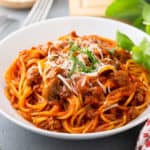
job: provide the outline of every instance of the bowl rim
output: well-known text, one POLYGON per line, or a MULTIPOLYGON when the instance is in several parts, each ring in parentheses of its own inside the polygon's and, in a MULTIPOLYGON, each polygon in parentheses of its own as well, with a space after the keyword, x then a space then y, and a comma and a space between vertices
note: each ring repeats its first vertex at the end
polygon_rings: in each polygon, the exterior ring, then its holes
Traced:
MULTIPOLYGON (((149 115, 146 115, 140 118, 133 123, 127 124, 121 127, 106 131, 89 133, 79 134, 74 134, 58 132, 50 131, 38 128, 34 126, 33 127, 23 123, 24 122, 19 121, 16 119, 8 115, 7 113, 0 109, 0 114, 18 126, 22 127, 27 130, 28 130, 37 134, 43 135, 59 139, 78 140, 85 140, 92 139, 101 138, 109 136, 126 131, 142 123, 147 119, 149 115)), ((63 17, 58 17, 50 19, 45 20, 38 23, 35 23, 25 27, 22 27, 22 28, 18 30, 13 32, 2 40, 0 42, 0 46, 7 41, 7 40, 12 38, 17 34, 24 31, 37 26, 55 21, 72 20, 81 20, 85 19, 92 20, 102 20, 110 22, 118 23, 121 25, 125 25, 133 29, 141 32, 146 37, 149 39, 150 39, 149 35, 148 35, 144 32, 128 24, 115 20, 108 18, 98 17, 80 16, 65 16, 63 17)))

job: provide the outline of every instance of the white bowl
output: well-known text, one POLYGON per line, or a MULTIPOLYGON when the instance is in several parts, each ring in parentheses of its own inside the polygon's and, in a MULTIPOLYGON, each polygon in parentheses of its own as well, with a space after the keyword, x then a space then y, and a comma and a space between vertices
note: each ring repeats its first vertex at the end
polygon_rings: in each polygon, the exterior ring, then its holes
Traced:
POLYGON ((29 26, 18 31, 10 35, 2 41, 0 43, 0 94, 1 92, 0 99, 0 113, 7 118, 16 124, 33 132, 51 137, 66 139, 91 139, 109 136, 129 129, 136 126, 146 120, 150 111, 150 108, 147 108, 144 113, 137 118, 126 125, 122 127, 115 129, 107 131, 100 132, 94 133, 78 134, 58 133, 50 131, 43 130, 36 127, 29 122, 23 119, 15 110, 10 104, 8 99, 5 97, 4 92, 5 83, 4 80, 4 72, 9 66, 20 50, 27 48, 31 48, 32 46, 47 42, 47 41, 56 39, 60 36, 71 32, 72 30, 76 30, 79 35, 92 34, 97 34, 111 39, 115 39, 116 31, 118 30, 128 35, 135 43, 139 43, 144 37, 148 38, 150 41, 150 37, 143 32, 133 27, 123 23, 116 21, 108 19, 103 18, 85 17, 66 17, 62 18, 51 19, 37 24, 29 26))

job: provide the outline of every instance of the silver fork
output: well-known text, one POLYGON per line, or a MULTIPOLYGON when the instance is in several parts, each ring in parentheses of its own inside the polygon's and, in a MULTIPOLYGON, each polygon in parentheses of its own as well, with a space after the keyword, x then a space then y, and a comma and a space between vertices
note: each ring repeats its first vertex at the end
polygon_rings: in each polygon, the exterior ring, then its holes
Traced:
MULTIPOLYGON (((27 17, 21 25, 20 27, 26 26, 33 23, 37 22, 41 20, 44 20, 46 18, 51 7, 53 2, 53 0, 37 0, 36 2, 29 13, 27 17)), ((0 18, 0 40, 3 37, 4 31, 8 29, 10 26, 10 25, 15 23, 19 21, 18 19, 10 15, 1 15, 0 18)))
POLYGON ((45 19, 46 18, 51 7, 53 2, 53 0, 37 0, 29 14, 23 23, 22 26, 24 26, 40 21, 45 19))
POLYGON ((10 15, 2 14, 4 15, 0 15, 0 33, 8 27, 9 25, 14 23, 18 21, 17 18, 15 18, 10 15))

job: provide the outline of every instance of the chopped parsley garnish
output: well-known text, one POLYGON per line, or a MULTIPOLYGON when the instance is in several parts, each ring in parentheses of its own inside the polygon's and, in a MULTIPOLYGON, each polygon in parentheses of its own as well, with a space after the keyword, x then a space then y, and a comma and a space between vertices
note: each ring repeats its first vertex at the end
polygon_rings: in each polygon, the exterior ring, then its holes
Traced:
POLYGON ((114 53, 116 49, 116 47, 113 48, 108 51, 110 54, 114 54, 114 53))
POLYGON ((96 68, 96 64, 100 63, 99 62, 98 60, 93 54, 88 47, 82 48, 80 48, 77 44, 76 46, 72 40, 70 43, 70 50, 68 55, 70 60, 74 61, 73 62, 73 65, 69 74, 70 77, 75 71, 88 73, 94 71, 96 68), (80 54, 85 54, 87 57, 90 63, 90 65, 88 66, 81 61, 77 58, 77 54, 78 55, 80 54))

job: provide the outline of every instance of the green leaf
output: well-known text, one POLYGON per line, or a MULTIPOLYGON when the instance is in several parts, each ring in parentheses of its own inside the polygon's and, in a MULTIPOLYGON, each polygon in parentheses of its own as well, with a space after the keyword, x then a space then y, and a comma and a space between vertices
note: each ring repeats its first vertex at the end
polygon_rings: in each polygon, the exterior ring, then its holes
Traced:
POLYGON ((70 50, 68 55, 71 60, 73 61, 73 65, 70 71, 69 76, 70 78, 74 72, 76 71, 83 72, 87 72, 85 73, 91 72, 96 68, 95 64, 99 62, 98 61, 97 58, 93 55, 92 51, 90 51, 88 47, 82 49, 77 45, 74 44, 74 42, 70 42, 70 50), (91 66, 87 66, 75 56, 75 53, 82 53, 86 54, 91 64, 89 65, 91 66))
POLYGON ((70 40, 69 45, 71 48, 74 44, 74 42, 72 41, 71 42, 70 40))
POLYGON ((72 40, 69 44, 70 45, 70 49, 69 54, 68 54, 70 58, 72 58, 75 52, 80 51, 80 48, 77 44, 76 46, 72 40))
POLYGON ((88 47, 85 48, 81 51, 86 54, 88 57, 88 58, 92 64, 93 65, 96 63, 98 63, 98 59, 94 56, 91 50, 90 51, 88 47))
POLYGON ((133 21, 133 25, 138 28, 139 28, 144 31, 145 29, 145 25, 143 23, 144 20, 143 20, 142 16, 138 18, 133 21))
POLYGON ((144 5, 142 15, 143 19, 143 23, 145 26, 145 30, 149 35, 150 33, 150 4, 148 3, 144 3, 144 5))
POLYGON ((73 59, 72 57, 73 63, 73 65, 69 74, 70 78, 74 72, 75 72, 77 64, 77 58, 75 56, 73 59))
POLYGON ((149 35, 150 33, 150 25, 146 25, 145 30, 149 35))
POLYGON ((93 67, 91 66, 87 66, 80 61, 78 59, 78 65, 81 67, 78 69, 82 72, 88 73, 92 71, 93 71, 93 67))
POLYGON ((141 51, 139 47, 136 46, 132 48, 132 58, 138 63, 142 64, 143 60, 143 56, 141 51))
POLYGON ((134 46, 132 49, 132 56, 134 60, 138 63, 143 64, 146 68, 150 70, 150 43, 145 37, 138 46, 134 46))
POLYGON ((109 6, 108 7, 106 11, 106 16, 114 18, 128 21, 132 22, 138 18, 140 15, 141 17, 141 8, 142 6, 140 0, 132 0, 128 1, 124 0, 116 0, 109 6))
POLYGON ((117 42, 119 47, 120 47, 129 51, 131 50, 134 45, 133 41, 126 35, 118 31, 116 37, 117 42))
POLYGON ((142 15, 145 22, 149 22, 150 24, 150 4, 146 3, 145 2, 143 9, 142 15))

